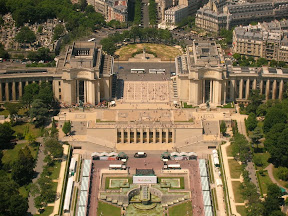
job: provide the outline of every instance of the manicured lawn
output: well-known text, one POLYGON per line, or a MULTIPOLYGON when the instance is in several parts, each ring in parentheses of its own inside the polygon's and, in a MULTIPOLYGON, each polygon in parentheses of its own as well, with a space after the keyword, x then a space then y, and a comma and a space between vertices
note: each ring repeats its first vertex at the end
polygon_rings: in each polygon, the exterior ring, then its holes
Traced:
POLYGON ((244 201, 244 200, 240 192, 240 184, 242 184, 238 181, 232 181, 233 192, 234 194, 235 202, 238 203, 243 203, 244 201))
POLYGON ((48 170, 52 172, 51 177, 53 179, 57 179, 59 176, 59 174, 61 166, 61 162, 57 161, 56 161, 53 167, 49 167, 48 169, 50 169, 48 170))
POLYGON ((47 216, 51 215, 53 211, 54 207, 50 206, 48 206, 44 208, 44 212, 40 214, 35 214, 34 216, 36 215, 47 216))
POLYGON ((32 134, 37 137, 40 136, 40 129, 36 128, 35 127, 35 126, 29 123, 21 123, 11 128, 15 131, 15 134, 19 133, 23 133, 22 134, 26 131, 31 133, 32 134))
POLYGON ((131 44, 122 47, 115 52, 115 54, 120 56, 119 60, 121 61, 125 61, 132 57, 132 54, 139 51, 142 51, 144 47, 147 52, 151 52, 156 53, 157 57, 157 58, 161 58, 161 60, 167 61, 172 60, 177 56, 181 54, 181 50, 177 48, 170 46, 169 46, 162 44, 156 44, 144 43, 142 44, 131 44))
POLYGON ((168 178, 173 179, 180 179, 180 188, 178 186, 177 188, 175 187, 176 188, 171 187, 170 189, 184 189, 185 188, 184 181, 184 177, 158 177, 157 179, 158 183, 161 183, 161 179, 170 179, 168 178))
POLYGON ((270 179, 268 174, 266 170, 263 174, 264 175, 260 175, 259 172, 260 171, 257 171, 257 175, 259 184, 261 188, 262 195, 265 194, 267 194, 267 188, 268 184, 272 184, 272 183, 271 179, 270 179))
POLYGON ((285 187, 287 187, 288 181, 284 181, 278 178, 277 174, 278 168, 276 168, 274 167, 273 171, 273 175, 275 179, 276 179, 278 183, 285 187))
POLYGON ((226 148, 227 156, 229 157, 233 157, 232 152, 232 146, 230 145, 226 148))
MULTIPOLYGON (((133 180, 131 177, 106 177, 105 182, 105 189, 110 189, 109 185, 110 183, 110 179, 128 179, 129 184, 132 184, 133 180)), ((120 189, 118 188, 111 188, 114 189, 120 189)))
POLYGON ((1 109, 0 111, 0 115, 8 116, 9 115, 9 111, 5 109, 1 109))
POLYGON ((269 164, 268 159, 269 161, 270 156, 271 155, 267 152, 263 153, 254 153, 254 155, 260 155, 262 160, 263 165, 262 167, 258 167, 258 166, 255 168, 259 170, 261 168, 265 169, 269 164))
POLYGON ((236 178, 236 179, 240 178, 241 172, 241 166, 236 160, 232 159, 228 159, 229 168, 230 170, 231 178, 236 178))
MULTIPOLYGON (((24 143, 20 143, 22 144, 16 144, 13 149, 3 150, 3 154, 2 162, 8 164, 6 163, 11 163, 15 161, 16 160, 18 156, 18 152, 28 144, 24 143)), ((36 160, 38 148, 37 147, 33 147, 29 146, 32 155, 36 160)))
POLYGON ((238 213, 242 216, 246 216, 246 210, 245 206, 236 206, 236 209, 238 213))
POLYGON ((181 204, 180 204, 169 208, 169 216, 187 216, 187 215, 191 216, 193 215, 193 211, 192 207, 191 202, 186 202, 181 204))
POLYGON ((120 216, 121 212, 121 209, 118 207, 102 202, 99 201, 98 205, 98 209, 97 214, 98 216, 102 215, 100 216, 120 216))

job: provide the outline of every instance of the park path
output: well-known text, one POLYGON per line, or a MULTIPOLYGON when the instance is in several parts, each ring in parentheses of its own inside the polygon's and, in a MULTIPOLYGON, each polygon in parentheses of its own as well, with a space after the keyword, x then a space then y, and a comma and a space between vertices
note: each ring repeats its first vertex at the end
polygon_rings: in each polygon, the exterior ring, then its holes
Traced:
POLYGON ((280 184, 274 177, 273 173, 274 165, 270 163, 265 169, 266 170, 267 170, 269 177, 274 184, 279 185, 277 186, 284 188, 287 192, 288 190, 288 189, 280 184))
POLYGON ((228 198, 230 199, 230 203, 231 211, 232 215, 238 216, 242 216, 237 212, 236 206, 235 199, 235 197, 232 184, 230 170, 229 166, 227 153, 226 149, 230 144, 229 140, 227 143, 221 146, 222 156, 224 168, 226 175, 226 181, 228 189, 228 198))
MULTIPOLYGON (((38 152, 36 165, 34 169, 34 170, 36 173, 35 177, 32 180, 33 184, 39 179, 42 172, 43 172, 44 160, 45 156, 44 151, 43 138, 41 137, 39 138, 37 138, 36 141, 40 143, 39 150, 38 152)), ((33 215, 37 213, 37 208, 35 208, 34 203, 34 195, 33 197, 31 193, 29 193, 28 202, 28 207, 29 205, 28 212, 29 214, 33 215)))

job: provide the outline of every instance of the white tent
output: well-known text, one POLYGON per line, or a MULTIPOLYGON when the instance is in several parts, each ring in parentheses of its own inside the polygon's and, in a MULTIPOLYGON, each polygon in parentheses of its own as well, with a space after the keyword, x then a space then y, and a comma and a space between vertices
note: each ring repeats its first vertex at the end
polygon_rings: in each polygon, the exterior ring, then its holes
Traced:
POLYGON ((216 183, 217 187, 219 186, 223 186, 222 181, 221 179, 216 179, 216 183))

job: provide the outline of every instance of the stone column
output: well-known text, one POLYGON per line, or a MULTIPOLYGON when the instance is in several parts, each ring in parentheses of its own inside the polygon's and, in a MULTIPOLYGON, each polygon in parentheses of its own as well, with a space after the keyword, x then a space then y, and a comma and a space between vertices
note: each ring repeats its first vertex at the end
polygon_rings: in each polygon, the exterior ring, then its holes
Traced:
POLYGON ((263 80, 261 80, 260 83, 260 94, 263 94, 263 80))
POLYGON ((255 78, 253 81, 253 88, 252 86, 253 90, 256 90, 257 86, 257 80, 255 78))
POLYGON ((6 101, 9 101, 9 84, 7 81, 5 84, 5 91, 6 101))
POLYGON ((12 100, 15 101, 16 99, 16 85, 15 81, 13 81, 12 86, 12 100))
POLYGON ((281 101, 283 97, 283 88, 284 84, 283 80, 280 81, 279 92, 279 96, 278 96, 281 101))
POLYGON ((227 85, 227 81, 224 81, 223 84, 222 88, 223 90, 223 104, 226 104, 226 99, 227 85))
POLYGON ((144 143, 143 140, 143 131, 144 133, 143 128, 141 128, 140 131, 140 143, 143 144, 144 143))
POLYGON ((210 80, 210 95, 209 100, 210 98, 210 103, 212 103, 212 92, 213 94, 212 89, 213 87, 212 80, 210 80))
POLYGON ((245 97, 246 101, 249 97, 250 84, 250 80, 248 79, 247 78, 246 85, 245 97))
POLYGON ((166 128, 166 143, 168 143, 168 138, 169 130, 170 129, 166 128))
POLYGON ((160 129, 159 132, 159 142, 162 143, 163 143, 162 140, 162 135, 163 129, 160 129))
POLYGON ((242 95, 243 91, 243 79, 240 80, 239 89, 239 99, 242 99, 243 97, 243 93, 242 95))
POLYGON ((23 96, 22 87, 22 81, 20 81, 18 85, 19 93, 19 98, 23 96))
POLYGON ((172 129, 171 133, 172 131, 172 143, 174 143, 174 145, 176 141, 175 136, 175 129, 172 129))
POLYGON ((205 103, 205 78, 202 82, 202 103, 205 103))
POLYGON ((131 131, 130 128, 125 129, 127 130, 127 142, 130 144, 131 143, 130 132, 131 131))
POLYGON ((125 129, 121 128, 121 143, 124 143, 124 130, 125 129))
POLYGON ((277 82, 275 79, 273 82, 272 95, 272 99, 276 99, 277 83, 277 82))
POLYGON ((0 83, 0 99, 1 103, 3 99, 2 87, 2 83, 0 83))
POLYGON ((25 86, 29 85, 29 81, 26 81, 25 84, 25 86))
POLYGON ((148 127, 146 130, 147 143, 150 143, 150 131, 148 127))
POLYGON ((156 130, 157 129, 153 128, 153 142, 155 145, 156 141, 156 130))
POLYGON ((234 95, 235 89, 235 80, 231 80, 230 83, 230 100, 234 100, 233 101, 235 100, 235 95, 234 97, 235 93, 234 95))
POLYGON ((269 98, 270 82, 270 80, 267 80, 266 83, 266 88, 265 97, 267 101, 269 98))
POLYGON ((135 127, 134 132, 134 143, 137 143, 137 129, 135 127))

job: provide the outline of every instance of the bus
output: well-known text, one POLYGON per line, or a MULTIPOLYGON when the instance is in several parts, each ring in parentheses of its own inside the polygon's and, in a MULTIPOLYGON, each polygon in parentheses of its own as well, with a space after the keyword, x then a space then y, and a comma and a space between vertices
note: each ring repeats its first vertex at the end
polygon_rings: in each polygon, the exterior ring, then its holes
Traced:
POLYGON ((87 41, 89 42, 95 41, 95 38, 92 38, 87 41))
POLYGON ((149 69, 149 73, 162 74, 166 73, 165 72, 165 69, 149 69))
POLYGON ((136 74, 141 73, 145 73, 145 69, 131 69, 131 73, 138 73, 136 74))
POLYGON ((122 164, 112 164, 110 165, 109 166, 109 170, 125 170, 126 169, 126 165, 122 164))
POLYGON ((170 164, 168 165, 164 165, 164 167, 162 168, 167 169, 175 169, 173 170, 177 169, 181 169, 181 168, 180 164, 170 164))

